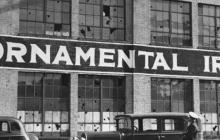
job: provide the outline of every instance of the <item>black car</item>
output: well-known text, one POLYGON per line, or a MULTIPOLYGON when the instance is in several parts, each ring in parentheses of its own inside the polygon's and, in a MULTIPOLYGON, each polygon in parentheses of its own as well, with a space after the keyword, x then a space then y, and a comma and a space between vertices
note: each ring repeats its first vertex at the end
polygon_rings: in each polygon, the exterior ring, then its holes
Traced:
POLYGON ((142 115, 126 114, 128 115, 120 115, 116 116, 116 127, 117 131, 115 132, 84 132, 82 133, 80 138, 78 139, 85 140, 183 140, 186 135, 187 131, 188 124, 190 117, 188 113, 177 113, 166 112, 162 113, 150 113, 142 115))
POLYGON ((0 116, 0 140, 38 140, 38 137, 35 135, 30 133, 26 133, 26 132, 23 125, 21 121, 17 119, 12 117, 8 117, 0 116))

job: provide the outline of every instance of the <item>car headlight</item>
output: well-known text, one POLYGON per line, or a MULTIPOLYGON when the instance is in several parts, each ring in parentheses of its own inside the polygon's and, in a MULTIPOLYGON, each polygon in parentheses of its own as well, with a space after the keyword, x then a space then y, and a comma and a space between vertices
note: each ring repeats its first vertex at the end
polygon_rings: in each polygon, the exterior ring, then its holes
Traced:
POLYGON ((85 133, 82 133, 81 136, 80 140, 87 140, 87 137, 85 133))

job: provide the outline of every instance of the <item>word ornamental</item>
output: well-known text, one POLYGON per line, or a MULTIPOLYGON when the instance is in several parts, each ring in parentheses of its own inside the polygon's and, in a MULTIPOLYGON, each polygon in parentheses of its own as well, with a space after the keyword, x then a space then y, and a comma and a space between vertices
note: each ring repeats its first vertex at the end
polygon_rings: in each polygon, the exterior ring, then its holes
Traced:
POLYGON ((69 40, 59 40, 35 38, 10 37, 0 36, 0 66, 3 67, 42 69, 65 70, 74 70, 112 72, 121 72, 138 73, 182 75, 199 76, 215 76, 219 75, 220 65, 220 52, 216 51, 189 49, 181 49, 168 47, 146 46, 127 44, 104 43, 100 42, 73 41, 69 40))

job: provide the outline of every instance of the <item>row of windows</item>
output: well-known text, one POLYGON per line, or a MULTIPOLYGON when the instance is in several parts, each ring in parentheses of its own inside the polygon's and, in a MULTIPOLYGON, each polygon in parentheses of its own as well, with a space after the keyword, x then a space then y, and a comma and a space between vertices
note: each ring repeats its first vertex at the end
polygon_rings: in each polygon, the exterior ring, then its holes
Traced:
MULTIPOLYGON (((125 19, 125 0, 79 0, 79 35, 80 39, 110 40, 125 41, 125 19)), ((151 44, 157 45, 174 46, 192 46, 191 4, 188 2, 182 2, 167 0, 151 0, 151 44)), ((31 0, 21 0, 20 5, 20 34, 37 35, 58 36, 69 37, 71 34, 71 0, 42 0, 38 2, 31 0)), ((199 33, 198 37, 199 41, 199 47, 214 48, 218 48, 220 41, 220 7, 201 4, 198 5, 199 21, 199 33)))
MULTIPOLYGON (((82 39, 124 41, 126 37, 125 34, 125 26, 126 22, 125 15, 125 0, 79 0, 79 38, 82 39)), ((174 46, 180 47, 183 46, 187 47, 192 46, 192 33, 191 10, 191 4, 188 2, 184 2, 168 0, 151 0, 151 44, 157 45, 174 46)), ((67 37, 71 36, 71 0, 42 0, 38 1, 34 0, 21 0, 20 5, 20 33, 21 35, 60 36, 67 37)), ((220 41, 220 7, 218 6, 200 4, 198 5, 199 21, 198 19, 199 27, 199 33, 198 37, 199 41, 199 47, 214 48, 218 48, 220 41)))
MULTIPOLYGON (((67 74, 31 73, 19 73, 18 82, 18 108, 17 115, 24 123, 27 131, 32 132, 44 137, 51 136, 69 136, 70 122, 69 118, 70 112, 70 76, 67 74)), ((126 100, 125 93, 125 77, 108 76, 79 75, 78 88, 78 112, 79 116, 78 121, 78 131, 111 131, 116 130, 114 116, 125 113, 125 104, 126 100)), ((152 78, 151 79, 151 108, 152 112, 186 112, 193 111, 193 84, 192 80, 186 79, 153 78, 152 78)), ((213 138, 219 135, 220 130, 219 117, 220 111, 219 107, 220 101, 220 81, 214 81, 200 80, 200 111, 204 118, 202 125, 205 137, 213 138)))

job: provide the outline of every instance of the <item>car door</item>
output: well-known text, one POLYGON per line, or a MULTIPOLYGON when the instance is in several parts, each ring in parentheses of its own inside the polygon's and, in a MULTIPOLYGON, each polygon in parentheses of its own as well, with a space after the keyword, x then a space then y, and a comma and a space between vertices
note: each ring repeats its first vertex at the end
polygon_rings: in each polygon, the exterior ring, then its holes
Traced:
POLYGON ((140 122, 139 123, 140 127, 139 125, 136 132, 135 130, 133 133, 133 140, 159 140, 160 136, 160 130, 158 125, 158 121, 159 122, 157 118, 142 118, 141 120, 139 119, 140 122))
POLYGON ((133 136, 133 140, 160 140, 160 133, 156 132, 137 132, 139 133, 134 133, 133 136))
POLYGON ((162 123, 162 130, 160 136, 160 140, 183 140, 183 139, 185 132, 184 124, 184 120, 179 118, 166 118, 161 121, 162 123))
POLYGON ((169 132, 163 132, 162 134, 161 132, 160 139, 161 140, 183 140, 183 135, 185 135, 181 132, 171 132, 173 133, 169 132))

